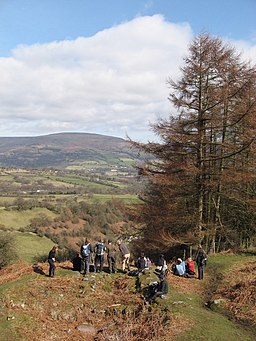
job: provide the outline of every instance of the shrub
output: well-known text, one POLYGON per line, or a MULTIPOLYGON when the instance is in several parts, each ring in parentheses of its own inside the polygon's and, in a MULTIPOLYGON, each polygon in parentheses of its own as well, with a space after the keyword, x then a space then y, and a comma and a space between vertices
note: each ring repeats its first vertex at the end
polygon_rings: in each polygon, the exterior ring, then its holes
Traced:
POLYGON ((41 226, 45 227, 50 226, 52 222, 51 220, 46 214, 42 213, 36 217, 31 219, 30 222, 31 227, 34 228, 41 227, 41 226))
POLYGON ((74 250, 72 246, 68 246, 70 247, 60 249, 58 250, 57 255, 56 257, 59 262, 63 262, 72 260, 75 256, 77 252, 78 251, 74 250))
POLYGON ((1 268, 8 265, 14 260, 18 257, 17 256, 15 245, 15 241, 14 237, 10 232, 6 232, 0 231, 0 268, 1 268))
MULTIPOLYGON (((74 250, 72 246, 69 246, 65 248, 59 248, 56 255, 56 260, 59 262, 71 261, 75 256, 77 252, 78 251, 74 250)), ((45 255, 35 256, 34 258, 34 263, 41 262, 39 263, 46 262, 48 258, 48 254, 43 254, 45 255)))

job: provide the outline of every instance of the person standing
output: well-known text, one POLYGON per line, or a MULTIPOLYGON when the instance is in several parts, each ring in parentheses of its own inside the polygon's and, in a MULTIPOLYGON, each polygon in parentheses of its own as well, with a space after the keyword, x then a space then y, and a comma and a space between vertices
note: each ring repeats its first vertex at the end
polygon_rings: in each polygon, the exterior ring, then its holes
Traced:
POLYGON ((165 271, 166 271, 168 267, 167 268, 167 263, 165 259, 163 254, 160 254, 159 258, 156 265, 156 270, 160 272, 161 273, 165 273, 165 271))
POLYGON ((55 246, 53 246, 49 253, 48 258, 48 262, 50 267, 49 268, 49 277, 54 277, 55 275, 56 265, 55 267, 56 257, 57 247, 55 246))
POLYGON ((207 256, 201 245, 199 245, 198 248, 197 254, 195 260, 197 264, 198 270, 198 279, 201 280, 203 279, 204 275, 204 267, 206 263, 207 257, 207 256))
POLYGON ((126 267, 130 272, 130 263, 129 265, 130 257, 130 252, 128 246, 123 242, 119 241, 118 243, 119 245, 119 249, 121 253, 122 257, 122 269, 125 274, 126 271, 126 267))
POLYGON ((108 244, 106 248, 107 256, 108 265, 109 269, 109 273, 116 273, 116 250, 115 245, 113 245, 111 240, 108 240, 108 244))
POLYGON ((103 242, 103 240, 99 240, 101 241, 97 242, 94 248, 95 255, 94 270, 96 272, 101 272, 103 271, 104 259, 104 253, 106 250, 106 248, 103 242))
POLYGON ((91 243, 86 239, 83 244, 82 244, 80 249, 80 253, 82 257, 82 264, 81 271, 82 273, 87 275, 89 274, 89 270, 91 259, 91 254, 93 253, 93 249, 91 243))

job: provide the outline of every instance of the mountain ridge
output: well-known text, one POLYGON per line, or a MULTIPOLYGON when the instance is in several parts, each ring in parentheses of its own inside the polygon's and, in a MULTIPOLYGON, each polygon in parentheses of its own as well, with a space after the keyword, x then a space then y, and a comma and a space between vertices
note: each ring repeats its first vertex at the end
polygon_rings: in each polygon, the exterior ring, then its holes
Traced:
POLYGON ((121 138, 105 135, 90 133, 63 132, 65 133, 58 133, 38 136, 26 137, 0 137, 0 167, 40 168, 47 168, 51 167, 64 168, 67 164, 92 160, 96 161, 98 160, 105 161, 123 158, 136 158, 136 153, 131 148, 129 142, 121 138))

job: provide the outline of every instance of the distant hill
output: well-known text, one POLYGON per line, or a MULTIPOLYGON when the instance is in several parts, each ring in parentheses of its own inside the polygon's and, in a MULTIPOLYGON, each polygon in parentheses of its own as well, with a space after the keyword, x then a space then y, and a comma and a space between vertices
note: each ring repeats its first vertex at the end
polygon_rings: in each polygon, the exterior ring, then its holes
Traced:
POLYGON ((32 137, 0 137, 0 167, 38 168, 65 168, 67 165, 80 163, 83 161, 99 161, 114 162, 121 158, 127 158, 136 159, 137 153, 131 149, 128 142, 121 138, 96 134, 84 133, 58 133, 48 135, 32 137))

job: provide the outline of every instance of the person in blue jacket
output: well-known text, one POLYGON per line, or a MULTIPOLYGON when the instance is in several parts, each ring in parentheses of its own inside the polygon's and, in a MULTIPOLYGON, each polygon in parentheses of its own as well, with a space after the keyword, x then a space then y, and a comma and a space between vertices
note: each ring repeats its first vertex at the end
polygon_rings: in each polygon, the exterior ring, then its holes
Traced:
POLYGON ((89 269, 91 260, 91 256, 93 252, 93 249, 91 243, 86 239, 81 246, 80 250, 81 258, 82 256, 81 273, 88 275, 89 273, 89 269))

